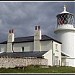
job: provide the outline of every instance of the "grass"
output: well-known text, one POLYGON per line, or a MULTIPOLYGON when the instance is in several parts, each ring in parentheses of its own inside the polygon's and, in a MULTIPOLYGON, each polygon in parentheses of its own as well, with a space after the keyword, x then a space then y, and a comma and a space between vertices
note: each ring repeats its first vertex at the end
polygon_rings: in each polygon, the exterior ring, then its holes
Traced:
POLYGON ((0 73, 75 73, 75 67, 49 67, 35 66, 26 66, 28 67, 23 67, 17 68, 19 67, 11 68, 7 68, 9 69, 4 68, 0 68, 0 73))

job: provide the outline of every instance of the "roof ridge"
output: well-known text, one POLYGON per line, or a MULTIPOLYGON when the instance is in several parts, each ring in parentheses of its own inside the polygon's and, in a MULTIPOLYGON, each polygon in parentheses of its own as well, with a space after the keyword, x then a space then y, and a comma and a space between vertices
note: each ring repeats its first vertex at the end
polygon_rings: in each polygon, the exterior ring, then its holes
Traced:
MULTIPOLYGON (((34 35, 30 35, 32 36, 23 36, 26 37, 34 37, 34 35)), ((40 36, 45 36, 50 37, 47 35, 42 35, 40 36)), ((14 37, 17 38, 23 38, 21 37, 14 37)))
MULTIPOLYGON (((17 38, 25 38, 25 36, 24 37, 14 37, 17 38)), ((26 36, 27 37, 34 37, 32 36, 26 36)))
MULTIPOLYGON (((33 42, 34 40, 34 36, 28 36, 26 37, 16 37, 14 42, 12 43, 18 43, 29 42, 33 42)), ((52 37, 51 37, 47 35, 42 35, 42 39, 39 41, 44 41, 53 40, 59 43, 62 43, 60 42, 52 37)), ((7 44, 7 41, 4 41, 0 43, 1 44, 7 44)))

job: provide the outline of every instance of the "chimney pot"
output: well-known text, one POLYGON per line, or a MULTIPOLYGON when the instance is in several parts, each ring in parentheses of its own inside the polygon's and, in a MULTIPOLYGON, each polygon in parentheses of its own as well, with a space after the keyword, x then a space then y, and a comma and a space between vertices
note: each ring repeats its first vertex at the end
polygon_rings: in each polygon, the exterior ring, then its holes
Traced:
POLYGON ((11 29, 12 33, 14 32, 13 28, 12 31, 11 29))
POLYGON ((37 30, 37 26, 35 26, 35 30, 37 30))
POLYGON ((35 26, 35 30, 40 30, 40 26, 35 26))
POLYGON ((11 30, 9 30, 9 33, 11 33, 11 30))
POLYGON ((14 31, 15 30, 11 29, 10 28, 9 33, 13 33, 14 31))
POLYGON ((38 30, 40 30, 40 26, 38 26, 38 30))

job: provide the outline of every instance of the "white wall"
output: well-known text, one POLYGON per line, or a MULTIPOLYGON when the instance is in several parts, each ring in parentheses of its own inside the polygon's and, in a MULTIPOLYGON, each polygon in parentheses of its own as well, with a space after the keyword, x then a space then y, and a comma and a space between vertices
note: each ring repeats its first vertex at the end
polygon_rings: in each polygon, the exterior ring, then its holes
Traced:
POLYGON ((66 66, 70 66, 75 67, 75 58, 67 58, 66 61, 66 66))
MULTIPOLYGON (((63 58, 62 56, 61 62, 61 66, 66 66, 66 58, 63 58)), ((68 63, 67 64, 68 66, 68 63)))
MULTIPOLYGON (((29 42, 25 43, 16 43, 12 46, 14 46, 13 50, 17 52, 22 52, 22 47, 24 47, 24 51, 33 51, 34 49, 34 43, 32 42, 29 42)), ((40 52, 41 51, 47 51, 52 49, 51 46, 51 41, 40 41, 41 43, 40 42, 41 48, 40 52)))
MULTIPOLYGON (((22 52, 22 47, 24 47, 24 51, 33 51, 34 49, 34 42, 29 42, 25 43, 15 43, 13 44, 13 48, 14 52, 22 52)), ((51 41, 40 41, 41 43, 40 42, 41 48, 40 52, 41 51, 47 51, 51 49, 51 41)), ((2 44, 0 45, 1 47, 1 51, 3 51, 7 50, 7 48, 6 44, 2 44)))
POLYGON ((41 51, 48 51, 52 49, 52 42, 50 41, 41 41, 41 51))
POLYGON ((12 43, 7 43, 7 52, 13 52, 12 47, 13 49, 12 43))
MULTIPOLYGON (((48 65, 51 65, 52 67, 52 41, 40 41, 41 43, 40 42, 41 47, 41 51, 49 51, 45 54, 44 58, 47 59, 48 59, 48 65)), ((13 51, 16 52, 22 52, 22 48, 23 46, 25 50, 23 51, 33 51, 34 49, 34 42, 28 42, 26 43, 14 43, 13 46, 13 51)), ((3 46, 0 46, 4 48, 5 47, 6 48, 4 44, 3 46)))
POLYGON ((69 55, 69 60, 67 57, 66 61, 66 65, 71 66, 75 66, 75 28, 70 29, 72 28, 68 29, 69 28, 65 29, 61 30, 61 29, 57 31, 57 34, 59 41, 63 42, 62 43, 62 48, 61 48, 64 53, 68 55, 69 55), (59 31, 59 32, 58 33, 58 31, 59 31))
POLYGON ((41 41, 41 50, 44 51, 49 51, 47 52, 43 55, 45 59, 49 60, 48 61, 48 65, 53 66, 52 61, 52 41, 41 41))
POLYGON ((73 32, 74 36, 73 34, 74 42, 73 40, 74 44, 74 67, 75 65, 75 31, 73 32))
MULTIPOLYGON (((61 44, 58 43, 53 41, 54 42, 50 41, 40 41, 41 43, 41 51, 48 51, 48 52, 44 54, 44 58, 48 60, 48 65, 53 66, 54 65, 53 62, 53 54, 55 54, 54 58, 56 56, 58 56, 58 60, 60 60, 61 63, 61 44), (55 48, 56 43, 58 46, 57 51, 55 48)), ((13 46, 13 51, 16 52, 22 52, 22 47, 24 47, 24 51, 26 52, 27 51, 33 51, 34 49, 34 42, 29 42, 25 43, 14 43, 13 46)), ((5 47, 6 48, 4 44, 3 46, 0 47, 5 47)), ((54 59, 54 61, 55 61, 55 60, 54 59)), ((60 61, 58 61, 58 62, 59 62, 60 61)))
POLYGON ((34 51, 41 51, 41 45, 40 40, 35 40, 34 43, 34 51))
POLYGON ((0 44, 0 52, 6 52, 7 50, 7 45, 5 44, 0 44))
POLYGON ((74 42, 73 35, 73 31, 65 31, 67 32, 63 32, 61 36, 62 46, 62 51, 69 55, 71 56, 69 57, 74 57, 74 42))
POLYGON ((57 65, 57 63, 58 61, 58 65, 61 65, 61 44, 58 43, 54 41, 53 42, 53 64, 56 65, 57 65), (56 44, 57 44, 57 48, 56 49, 56 44), (58 58, 58 59, 55 58, 59 57, 58 58), (57 60, 57 61, 56 61, 56 60, 57 60))
POLYGON ((59 41, 62 42, 62 51, 69 55, 71 56, 69 57, 74 57, 74 46, 75 44, 74 43, 75 39, 74 41, 75 28, 74 29, 73 25, 67 24, 63 24, 65 25, 60 25, 60 27, 57 27, 57 31, 56 29, 55 32, 59 41))
POLYGON ((15 48, 13 48, 14 52, 22 52, 22 47, 24 47, 24 51, 26 52, 27 51, 33 51, 34 49, 34 45, 33 47, 34 43, 32 42, 29 42, 25 43, 14 43, 13 47, 15 48))
POLYGON ((48 52, 43 55, 45 59, 49 60, 48 61, 48 65, 53 66, 52 61, 52 50, 49 50, 48 52))
POLYGON ((44 54, 44 57, 45 59, 48 59, 48 65, 50 65, 50 66, 54 66, 54 65, 61 65, 61 44, 60 44, 54 41, 52 42, 51 40, 50 42, 44 42, 44 43, 42 42, 44 44, 42 48, 44 48, 44 47, 49 50, 48 52, 44 54), (56 64, 56 60, 57 60, 58 64, 56 64), (55 46, 56 46, 57 43, 57 50, 55 46), (58 60, 55 58, 58 57, 58 60), (45 45, 45 44, 47 44, 45 45), (47 45, 48 44, 48 45, 47 45), (46 46, 46 47, 45 46, 46 46), (59 62, 60 61, 60 62, 59 62))

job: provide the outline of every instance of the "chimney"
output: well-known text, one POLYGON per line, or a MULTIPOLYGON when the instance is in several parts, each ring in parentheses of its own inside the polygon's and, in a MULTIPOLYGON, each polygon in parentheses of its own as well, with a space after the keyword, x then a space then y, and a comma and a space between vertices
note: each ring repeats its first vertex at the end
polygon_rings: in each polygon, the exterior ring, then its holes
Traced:
POLYGON ((41 36, 41 31, 40 26, 35 26, 34 39, 34 51, 41 51, 41 42, 40 44, 41 36))
POLYGON ((10 31, 9 29, 8 38, 8 42, 14 42, 14 31, 13 33, 14 30, 12 28, 10 31))
POLYGON ((7 52, 13 52, 13 44, 12 44, 14 41, 14 30, 12 28, 10 31, 9 29, 8 35, 7 48, 7 52))
POLYGON ((35 30, 34 37, 35 35, 34 39, 37 40, 41 40, 41 31, 40 26, 35 26, 35 30))

